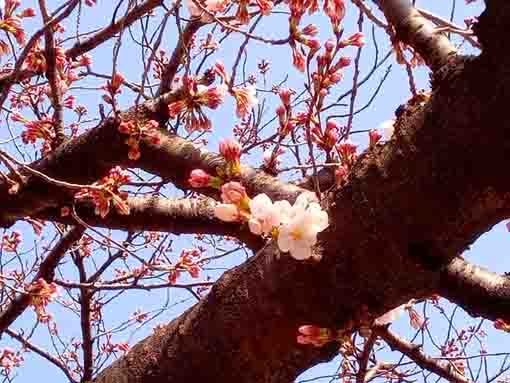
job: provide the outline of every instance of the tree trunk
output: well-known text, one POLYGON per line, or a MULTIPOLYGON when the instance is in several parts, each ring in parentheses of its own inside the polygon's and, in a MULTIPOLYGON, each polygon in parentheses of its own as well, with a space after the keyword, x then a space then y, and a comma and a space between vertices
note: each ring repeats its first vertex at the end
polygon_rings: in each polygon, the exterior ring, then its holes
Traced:
POLYGON ((332 343, 320 349, 297 345, 296 338, 298 326, 311 323, 326 327, 355 330, 361 320, 372 319, 413 298, 439 293, 468 310, 491 319, 510 317, 509 305, 501 303, 508 298, 506 280, 498 280, 498 285, 484 284, 493 275, 480 273, 471 267, 459 267, 460 256, 477 238, 510 213, 509 181, 505 171, 510 165, 510 115, 508 111, 510 80, 510 50, 506 35, 510 25, 510 5, 505 1, 493 0, 481 17, 476 31, 484 49, 479 58, 458 57, 435 73, 433 93, 429 102, 408 103, 404 113, 398 118, 393 139, 364 153, 358 161, 346 184, 328 191, 327 205, 331 226, 321 234, 317 251, 323 256, 321 261, 298 262, 279 253, 270 243, 244 264, 225 273, 201 302, 138 344, 125 356, 101 373, 95 382, 196 382, 249 383, 290 382, 305 369, 335 356, 339 344, 332 343), (458 286, 472 286, 460 294, 458 286), (489 310, 485 302, 492 302, 489 310))

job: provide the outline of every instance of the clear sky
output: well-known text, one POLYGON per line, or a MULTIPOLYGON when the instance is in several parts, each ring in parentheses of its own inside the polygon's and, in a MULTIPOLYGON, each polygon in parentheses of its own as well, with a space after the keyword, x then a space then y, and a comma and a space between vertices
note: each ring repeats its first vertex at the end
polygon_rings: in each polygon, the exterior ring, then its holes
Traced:
MULTIPOLYGON (((137 308, 147 311, 160 309, 162 302, 167 302, 165 310, 157 311, 158 315, 143 327, 133 331, 134 327, 114 335, 116 341, 129 341, 130 345, 150 334, 154 325, 167 322, 195 302, 194 298, 183 290, 171 289, 166 291, 148 292, 128 292, 106 306, 103 314, 106 322, 111 328, 124 323, 137 308)), ((387 70, 389 74, 378 95, 366 110, 354 118, 353 131, 375 128, 385 121, 392 118, 396 108, 410 97, 407 76, 404 68, 399 66, 391 56, 361 89, 356 102, 356 109, 365 105, 372 96, 375 88, 387 70)), ((268 107, 264 116, 265 121, 273 119, 276 97, 262 91, 283 80, 288 76, 286 87, 301 87, 304 77, 292 66, 291 49, 285 45, 276 47, 258 42, 250 42, 247 50, 246 73, 257 73, 257 64, 263 59, 270 61, 271 69, 265 80, 257 74, 259 99, 265 97, 268 107)), ((481 237, 465 255, 470 261, 500 272, 510 270, 510 261, 506 256, 510 237, 502 223, 481 237)), ((113 11, 110 0, 99 0, 95 8, 84 7, 79 23, 75 16, 66 25, 66 37, 74 35, 78 24, 81 31, 89 31, 106 25, 111 19, 113 11)), ((65 378, 60 371, 33 353, 26 353, 24 366, 16 371, 16 382, 31 382, 42 377, 46 381, 64 382, 65 378)), ((232 136, 232 127, 239 122, 234 112, 234 101, 230 98, 216 113, 209 113, 213 123, 213 133, 208 136, 210 149, 216 150, 219 139, 232 136)), ((376 27, 372 35, 372 24, 365 22, 363 27, 367 38, 367 44, 361 56, 361 78, 372 68, 375 51, 374 36, 379 50, 379 58, 384 57, 390 48, 386 34, 376 27)), ((118 68, 130 81, 139 82, 143 68, 139 49, 129 38, 125 38, 120 50, 118 68)), ((98 88, 105 80, 84 80, 69 92, 88 108, 91 116, 97 117, 98 103, 103 91, 98 88)), ((80 336, 79 327, 79 318, 55 303, 48 308, 55 316, 61 336, 64 341, 80 336)), ((273 16, 262 21, 253 33, 262 35, 268 38, 281 38, 286 36, 287 14, 275 11, 273 16)), ((114 40, 93 51, 93 71, 107 75, 112 72, 112 51, 114 40)), ((237 36, 231 36, 222 43, 218 52, 209 59, 208 65, 221 58, 230 69, 242 40, 237 36)), ((52 239, 49 229, 41 238, 35 237, 29 225, 21 223, 15 226, 26 237, 22 247, 27 253, 23 256, 29 261, 34 240, 47 245, 52 239)), ((495 331, 488 323, 486 344, 490 352, 504 352, 509 335, 495 331)), ((214 278, 218 277, 224 269, 244 261, 246 256, 239 252, 211 265, 206 274, 214 278)), ((327 376, 321 382, 329 381, 338 368, 338 360, 325 365, 320 365, 302 375, 297 381, 303 381, 318 376, 327 376)), ((482 1, 467 6, 462 2, 457 2, 455 22, 461 26, 465 17, 478 15, 482 9, 482 1)), ((421 0, 416 4, 446 18, 450 16, 452 1, 427 1, 421 0)), ((442 315, 431 310, 430 327, 440 339, 448 324, 442 315)), ((346 35, 356 32, 357 9, 347 1, 347 14, 344 25, 346 35)), ((53 348, 46 329, 40 325, 35 331, 34 342, 49 350, 53 348)), ((29 330, 34 324, 34 314, 30 309, 14 323, 13 328, 29 330)), ((414 336, 405 312, 392 328, 402 335, 414 336)), ((177 35, 175 25, 171 25, 164 37, 162 46, 170 54, 174 46, 177 35)), ((180 249, 193 247, 193 237, 175 237, 172 244, 173 254, 179 254, 180 249)), ((428 89, 428 72, 426 68, 416 70, 416 82, 419 89, 428 89)), ((324 19, 313 16, 303 21, 302 26, 306 25, 307 21, 317 23, 321 29, 320 37, 323 42, 329 28, 324 19)), ((352 68, 348 68, 336 95, 350 89, 352 82, 352 68)), ((457 324, 460 328, 480 321, 459 313, 457 324)), ((131 104, 136 96, 125 88, 120 104, 127 106, 131 104)), ((352 135, 351 139, 363 147, 367 141, 366 133, 352 135)), ((261 157, 259 151, 251 153, 245 159, 258 166, 261 157)), ((70 273, 65 277, 70 279, 76 276, 72 266, 66 263, 59 270, 70 273)), ((7 345, 18 347, 5 334, 0 342, 0 348, 7 345)), ((334 109, 333 114, 347 114, 348 106, 341 106, 334 109)), ((29 23, 28 30, 33 30, 42 24, 38 18, 29 23)), ((135 36, 140 36, 140 25, 136 24, 130 32, 135 36)), ((8 139, 10 135, 6 129, 1 129, 0 140, 8 139)), ((36 0, 24 0, 23 5, 36 7, 36 0)), ((488 369, 490 376, 498 367, 498 363, 492 363, 488 369)), ((345 53, 353 58, 356 52, 355 48, 348 48, 345 53)), ((96 261, 105 256, 105 252, 99 251, 94 255, 96 261)), ((66 122, 71 122, 75 118, 72 113, 66 113, 66 122)), ((464 43, 461 48, 464 52, 475 52, 464 43)), ((198 39, 203 38, 210 27, 200 32, 198 39)), ((123 234, 115 233, 113 238, 124 239, 123 234)), ((158 26, 149 22, 149 29, 154 30, 158 26)), ((15 134, 19 134, 22 128, 14 126, 15 134)), ((443 301, 448 312, 454 309, 443 301)), ((177 191, 170 191, 168 195, 178 195, 177 191)), ((275 128, 273 124, 268 126, 268 132, 275 128)), ((214 255, 214 248, 209 248, 210 255, 214 255)), ((236 83, 242 82, 242 77, 238 76, 236 83)), ((418 376, 416 381, 423 381, 423 377, 418 376)), ((338 119, 342 125, 346 119, 338 119)), ((90 128, 98 122, 92 121, 90 128)), ((388 353, 388 358, 395 357, 388 353)))

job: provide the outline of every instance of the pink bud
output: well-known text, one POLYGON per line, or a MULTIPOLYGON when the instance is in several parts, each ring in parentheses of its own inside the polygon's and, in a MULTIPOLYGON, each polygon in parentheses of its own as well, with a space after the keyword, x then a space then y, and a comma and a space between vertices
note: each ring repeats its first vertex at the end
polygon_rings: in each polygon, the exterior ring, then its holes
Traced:
POLYGON ((280 88, 279 92, 278 93, 282 102, 285 106, 289 106, 290 104, 291 91, 288 89, 284 88, 280 88))
POLYGON ((320 336, 321 334, 321 328, 317 326, 313 325, 303 325, 305 326, 300 326, 298 330, 301 334, 309 336, 320 336))
POLYGON ((325 43, 325 48, 327 51, 331 51, 335 48, 336 44, 336 42, 331 39, 328 39, 325 43))
POLYGON ((221 193, 222 191, 221 197, 223 202, 236 205, 240 205, 243 200, 247 198, 246 189, 238 182, 228 182, 221 187, 221 193))
POLYGON ((20 14, 20 17, 34 17, 36 14, 36 12, 34 8, 31 7, 26 9, 20 14))
POLYGON ((305 43, 310 49, 315 50, 319 50, 321 46, 320 41, 317 39, 307 39, 305 43))
POLYGON ((309 24, 303 28, 302 32, 304 35, 313 36, 317 35, 318 31, 319 31, 318 27, 313 24, 309 24))
POLYGON ((221 141, 218 149, 227 162, 239 162, 241 153, 241 148, 240 144, 236 141, 231 139, 226 139, 221 141))
POLYGON ((376 129, 372 129, 369 133, 369 143, 370 147, 373 147, 382 137, 382 136, 376 129))
POLYGON ((111 89, 114 91, 120 88, 120 87, 123 83, 125 79, 123 75, 121 73, 117 72, 112 78, 111 83, 111 89))
POLYGON ((195 169, 190 173, 190 177, 188 181, 191 186, 195 188, 207 187, 212 177, 207 173, 201 169, 195 169))

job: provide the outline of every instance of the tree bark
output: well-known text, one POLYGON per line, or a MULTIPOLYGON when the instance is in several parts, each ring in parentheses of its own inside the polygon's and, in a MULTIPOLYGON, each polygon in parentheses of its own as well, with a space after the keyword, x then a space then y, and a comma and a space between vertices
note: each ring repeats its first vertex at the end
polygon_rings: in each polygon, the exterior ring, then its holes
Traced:
MULTIPOLYGON (((330 227, 321 234, 317 250, 322 256, 321 262, 299 262, 278 253, 272 243, 266 246, 244 264, 225 273, 204 300, 138 344, 125 356, 101 373, 95 382, 190 382, 194 381, 249 382, 290 382, 304 370, 335 355, 337 345, 333 344, 317 349, 296 344, 296 336, 298 325, 313 323, 320 326, 354 330, 362 317, 374 318, 412 298, 423 297, 440 292, 455 303, 461 303, 469 312, 491 318, 510 316, 507 304, 487 303, 483 298, 491 294, 490 281, 495 275, 487 274, 468 279, 469 267, 459 266, 459 255, 482 234, 510 214, 509 180, 501 171, 510 165, 508 153, 510 146, 508 103, 510 82, 508 39, 502 38, 510 25, 510 6, 507 2, 493 0, 481 17, 477 32, 485 51, 477 58, 458 58, 436 78, 431 99, 426 103, 409 103, 397 122, 393 140, 363 153, 344 187, 330 190, 326 203, 330 216, 330 227)), ((501 289, 497 298, 503 300, 509 294, 501 289)))

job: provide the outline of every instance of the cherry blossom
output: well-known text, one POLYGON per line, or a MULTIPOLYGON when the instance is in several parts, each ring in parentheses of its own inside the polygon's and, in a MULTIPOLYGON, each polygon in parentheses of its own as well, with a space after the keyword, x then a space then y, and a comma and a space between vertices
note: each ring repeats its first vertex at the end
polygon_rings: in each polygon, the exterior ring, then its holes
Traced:
POLYGON ((258 103, 256 96, 256 90, 254 86, 250 85, 243 87, 236 87, 232 89, 233 96, 235 97, 237 105, 236 112, 239 118, 247 118, 250 114, 252 110, 258 103))
POLYGON ((293 258, 300 260, 308 259, 314 256, 312 252, 312 247, 317 241, 317 234, 328 227, 328 215, 320 206, 317 202, 309 202, 309 196, 303 192, 297 199, 292 208, 283 211, 284 215, 282 221, 283 223, 279 231, 278 240, 278 246, 281 251, 290 253, 293 258))
POLYGON ((249 228, 252 233, 256 235, 270 234, 274 227, 280 226, 282 211, 291 207, 289 201, 278 201, 273 204, 270 198, 265 194, 259 194, 251 200, 249 204, 251 216, 248 222, 249 228))

